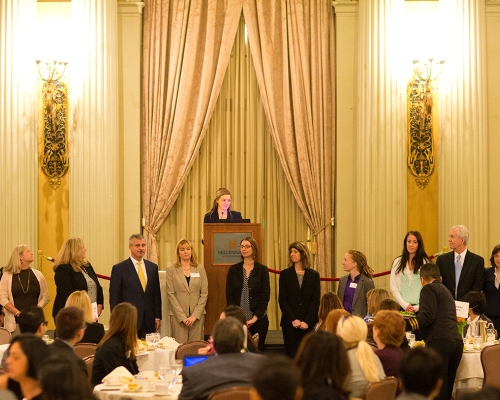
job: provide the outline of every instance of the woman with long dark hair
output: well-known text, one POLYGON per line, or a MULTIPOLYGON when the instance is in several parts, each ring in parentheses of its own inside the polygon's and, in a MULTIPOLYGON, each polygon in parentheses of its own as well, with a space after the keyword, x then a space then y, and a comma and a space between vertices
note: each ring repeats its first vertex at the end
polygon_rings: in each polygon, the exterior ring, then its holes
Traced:
POLYGON ((420 281, 420 275, 419 270, 422 265, 430 262, 425 250, 423 240, 421 234, 417 231, 409 231, 406 235, 404 239, 402 255, 397 257, 392 264, 390 279, 390 289, 395 299, 400 305, 402 309, 408 312, 417 312, 419 308, 419 302, 420 292, 422 288, 420 281))
POLYGON ((137 342, 137 311, 136 307, 129 303, 125 302, 117 304, 113 309, 110 318, 109 328, 101 341, 98 345, 95 355, 91 381, 94 386, 101 383, 102 379, 117 367, 124 366, 130 373, 135 375, 139 372, 136 360, 137 342))
POLYGON ((220 222, 227 219, 238 220, 242 219, 241 213, 237 211, 231 210, 231 193, 228 189, 224 188, 219 188, 216 193, 214 198, 213 205, 211 210, 205 214, 204 219, 204 223, 215 223, 220 222))
POLYGON ((485 315, 492 320, 496 330, 500 333, 500 285, 497 284, 500 282, 500 243, 493 248, 490 259, 491 268, 485 270, 484 289, 484 292, 487 302, 485 315))
POLYGON ((308 249, 304 243, 300 242, 295 242, 289 245, 289 257, 288 268, 281 271, 279 279, 279 305, 282 312, 281 324, 286 354, 294 358, 301 341, 305 335, 313 329, 318 320, 318 314, 320 302, 320 278, 319 273, 311 268, 311 257, 308 249))

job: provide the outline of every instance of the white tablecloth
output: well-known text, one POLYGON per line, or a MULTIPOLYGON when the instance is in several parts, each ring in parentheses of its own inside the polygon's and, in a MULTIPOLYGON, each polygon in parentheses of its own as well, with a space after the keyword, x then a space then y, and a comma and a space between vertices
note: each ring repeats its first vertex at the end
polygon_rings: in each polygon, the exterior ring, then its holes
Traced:
POLYGON ((140 371, 153 371, 158 372, 159 366, 168 366, 175 357, 175 349, 169 348, 165 349, 157 349, 152 351, 148 351, 141 354, 137 354, 137 363, 140 371))
POLYGON ((146 391, 128 392, 123 391, 128 387, 124 385, 119 388, 107 386, 104 384, 97 385, 94 389, 94 394, 101 400, 129 400, 141 399, 176 400, 182 389, 182 382, 173 386, 172 391, 172 395, 159 395, 154 392, 146 391))
POLYGON ((464 388, 470 388, 481 387, 483 382, 484 376, 480 358, 481 354, 479 350, 476 352, 464 352, 456 374, 454 390, 464 388))

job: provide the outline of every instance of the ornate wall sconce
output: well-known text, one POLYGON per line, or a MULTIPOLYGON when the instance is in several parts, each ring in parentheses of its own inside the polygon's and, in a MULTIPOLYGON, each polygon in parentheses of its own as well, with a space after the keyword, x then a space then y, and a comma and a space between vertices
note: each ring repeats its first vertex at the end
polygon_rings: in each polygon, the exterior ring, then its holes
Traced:
POLYGON ((57 189, 61 183, 63 177, 67 172, 69 165, 67 147, 67 130, 68 90, 66 84, 60 80, 64 74, 67 62, 49 61, 43 62, 37 59, 36 63, 39 76, 44 82, 42 87, 43 103, 42 111, 43 113, 43 130, 44 144, 43 148, 41 168, 45 175, 49 178, 49 182, 53 189, 57 189))
POLYGON ((415 182, 420 189, 425 189, 434 170, 434 153, 432 120, 434 83, 435 84, 442 71, 444 61, 440 61, 435 63, 433 59, 429 59, 422 68, 418 60, 413 61, 414 67, 413 76, 407 88, 407 93, 409 101, 409 136, 408 167, 413 176, 415 176, 415 182))

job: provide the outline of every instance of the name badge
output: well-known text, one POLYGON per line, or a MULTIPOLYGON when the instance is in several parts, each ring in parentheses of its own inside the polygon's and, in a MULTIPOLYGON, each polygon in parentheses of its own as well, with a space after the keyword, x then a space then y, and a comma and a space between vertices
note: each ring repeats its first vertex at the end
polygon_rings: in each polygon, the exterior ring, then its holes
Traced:
POLYGON ((352 288, 356 289, 357 287, 357 283, 351 282, 349 286, 351 288, 352 288))
POLYGON ((190 277, 193 278, 200 278, 200 273, 190 273, 190 277))

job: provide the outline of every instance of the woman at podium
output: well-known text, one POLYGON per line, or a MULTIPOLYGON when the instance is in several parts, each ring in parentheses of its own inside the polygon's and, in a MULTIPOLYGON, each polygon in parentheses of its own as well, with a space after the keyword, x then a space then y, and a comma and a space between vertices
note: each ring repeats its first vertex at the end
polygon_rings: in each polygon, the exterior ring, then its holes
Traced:
POLYGON ((232 220, 242 220, 241 212, 231 210, 231 194, 229 190, 225 188, 221 188, 216 191, 214 202, 213 200, 213 206, 211 210, 205 214, 204 219, 204 223, 215 223, 222 222, 227 219, 232 220))
POLYGON ((247 237, 240 242, 240 250, 243 261, 231 266, 228 272, 226 284, 226 298, 227 306, 232 305, 236 305, 241 307, 245 313, 247 327, 252 335, 259 334, 258 348, 262 353, 265 348, 265 340, 267 335, 269 323, 267 312, 267 308, 270 297, 270 286, 269 273, 266 266, 258 263, 255 260, 258 254, 257 241, 251 237, 247 237))

